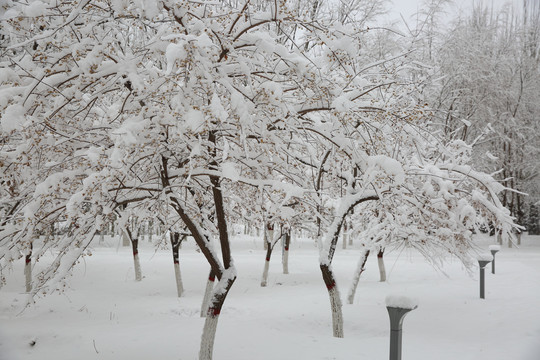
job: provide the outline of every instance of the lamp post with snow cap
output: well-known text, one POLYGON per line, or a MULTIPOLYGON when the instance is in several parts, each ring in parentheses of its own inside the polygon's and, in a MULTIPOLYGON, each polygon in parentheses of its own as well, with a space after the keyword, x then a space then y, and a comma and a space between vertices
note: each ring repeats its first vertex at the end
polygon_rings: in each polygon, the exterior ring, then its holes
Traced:
POLYGON ((417 299, 410 298, 403 296, 386 296, 386 306, 389 314, 391 327, 390 338, 390 360, 401 360, 402 346, 402 327, 404 316, 409 312, 417 308, 418 307, 418 303, 417 299))
POLYGON ((489 249, 493 257, 492 264, 492 274, 495 274, 495 254, 501 249, 500 245, 491 245, 490 244, 489 249))
POLYGON ((485 266, 490 263, 493 259, 493 255, 486 253, 487 254, 482 254, 478 255, 477 259, 480 267, 480 297, 481 299, 485 299, 485 266))

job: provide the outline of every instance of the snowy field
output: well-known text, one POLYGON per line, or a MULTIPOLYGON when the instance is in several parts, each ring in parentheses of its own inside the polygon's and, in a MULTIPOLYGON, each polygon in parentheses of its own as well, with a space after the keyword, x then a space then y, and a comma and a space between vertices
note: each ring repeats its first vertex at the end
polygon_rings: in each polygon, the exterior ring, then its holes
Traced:
MULTIPOLYGON (((386 283, 379 283, 376 256, 371 254, 358 288, 354 305, 344 304, 345 339, 332 338, 329 300, 318 266, 318 251, 311 240, 292 240, 288 275, 282 274, 280 249, 276 247, 272 259, 268 288, 259 286, 265 257, 261 239, 243 237, 233 240, 233 252, 239 275, 227 299, 219 322, 214 351, 215 360, 340 359, 388 359, 389 322, 384 299, 390 293, 417 297, 421 305, 405 317, 403 337, 403 360, 540 360, 540 237, 527 236, 519 249, 503 247, 497 255, 497 274, 492 275, 490 265, 486 273, 486 300, 479 299, 478 268, 470 274, 456 260, 448 262, 441 271, 435 271, 418 253, 407 250, 390 252, 385 256, 388 279, 386 283)), ((92 256, 82 260, 69 280, 70 286, 63 294, 47 296, 21 313, 25 299, 22 259, 9 275, 8 285, 0 290, 0 360, 52 359, 56 360, 89 359, 196 359, 204 320, 198 316, 209 267, 192 242, 185 243, 179 255, 186 292, 182 298, 176 297, 172 256, 169 250, 156 250, 146 241, 141 244, 140 254, 144 280, 135 283, 131 249, 119 247, 116 239, 108 239, 104 245, 95 244, 92 256)), ((354 246, 346 250, 338 249, 333 263, 343 300, 346 295, 360 251, 354 246)), ((482 236, 477 239, 478 247, 486 251, 495 238, 482 236)))

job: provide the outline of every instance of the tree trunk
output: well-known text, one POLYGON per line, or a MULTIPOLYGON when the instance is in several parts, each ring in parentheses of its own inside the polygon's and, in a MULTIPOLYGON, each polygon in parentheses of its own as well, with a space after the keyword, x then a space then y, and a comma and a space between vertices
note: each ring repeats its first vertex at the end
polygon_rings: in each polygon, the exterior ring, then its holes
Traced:
POLYGON ((289 254, 289 250, 291 237, 291 233, 290 229, 286 231, 284 238, 284 245, 282 262, 283 264, 283 274, 289 274, 288 264, 289 254))
POLYGON ((220 289, 218 292, 214 291, 212 293, 212 298, 210 306, 209 306, 203 330, 199 355, 199 360, 212 360, 213 348, 218 320, 225 299, 230 289, 236 278, 235 276, 228 278, 224 276, 220 279, 218 287, 220 289))
POLYGON ((342 243, 342 248, 345 249, 347 248, 348 233, 347 222, 345 221, 343 225, 342 243))
POLYGON ((32 275, 31 260, 33 243, 30 243, 30 247, 29 252, 25 257, 25 265, 24 269, 25 279, 25 288, 27 293, 31 292, 32 288, 32 275))
POLYGON ((353 304, 356 290, 362 273, 364 272, 366 263, 369 255, 370 254, 370 250, 364 250, 359 260, 357 268, 353 278, 353 281, 350 288, 347 299, 349 304, 353 304))
POLYGON ((380 249, 377 255, 378 264, 380 276, 380 282, 385 282, 386 280, 386 273, 384 261, 383 257, 384 253, 384 249, 380 249))
MULTIPOLYGON (((205 318, 208 311, 209 305, 214 285, 215 279, 215 275, 214 273, 211 269, 210 271, 205 291, 203 298, 203 301, 201 307, 201 311, 200 316, 205 318)), ((217 324, 217 319, 216 322, 217 324)))
POLYGON ((134 261, 135 279, 137 281, 141 281, 142 279, 142 273, 140 265, 139 257, 138 252, 138 241, 139 241, 136 237, 131 240, 132 245, 134 261))
POLYGON ((343 326, 343 322, 342 305, 339 292, 331 268, 327 265, 320 265, 321 272, 326 286, 329 294, 332 315, 332 319, 333 337, 344 338, 343 326))
POLYGON ((352 226, 349 222, 348 227, 349 232, 348 235, 348 245, 351 246, 353 245, 352 227, 352 226))
POLYGON ((179 260, 179 251, 180 245, 183 239, 178 232, 170 232, 170 239, 172 247, 173 263, 174 263, 175 277, 177 287, 177 291, 178 297, 181 297, 184 289, 183 286, 180 269, 179 260))
POLYGON ((265 227, 264 236, 264 250, 266 250, 268 249, 268 245, 272 243, 273 242, 274 232, 274 225, 269 223, 266 223, 265 227))
POLYGON ((261 281, 261 287, 266 287, 267 285, 268 276, 270 260, 272 253, 273 247, 271 243, 267 243, 267 249, 266 253, 265 262, 263 273, 261 281))

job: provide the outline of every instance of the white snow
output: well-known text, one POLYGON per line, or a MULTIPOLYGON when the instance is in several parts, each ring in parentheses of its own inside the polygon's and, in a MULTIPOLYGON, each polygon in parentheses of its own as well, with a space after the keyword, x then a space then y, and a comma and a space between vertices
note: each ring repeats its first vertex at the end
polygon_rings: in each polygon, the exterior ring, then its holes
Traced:
POLYGON ((28 6, 24 7, 24 12, 27 16, 32 17, 36 17, 44 15, 48 5, 40 1, 32 1, 28 6))
POLYGON ((1 117, 1 123, 2 131, 6 133, 10 132, 13 130, 17 130, 21 128, 25 121, 25 111, 23 106, 18 104, 14 104, 7 107, 5 111, 1 117))
POLYGON ((490 245, 489 248, 490 251, 499 251, 501 250, 501 246, 499 245, 490 245))
MULTIPOLYGON (((540 237, 523 235, 521 248, 506 249, 498 255, 497 274, 486 273, 486 300, 478 299, 478 272, 467 273, 459 262, 452 260, 443 267, 445 275, 432 269, 417 252, 410 250, 384 252, 388 271, 388 283, 380 283, 376 256, 369 257, 358 287, 354 305, 344 304, 344 339, 333 338, 328 293, 320 274, 317 249, 313 240, 293 237, 290 249, 289 275, 282 274, 279 251, 272 256, 267 287, 260 288, 260 277, 265 255, 261 238, 242 236, 233 239, 232 248, 238 275, 225 302, 217 327, 214 360, 263 360, 313 360, 388 359, 390 324, 384 301, 386 294, 411 294, 422 300, 416 316, 406 317, 403 326, 403 359, 428 360, 537 360, 540 353, 540 237)), ((209 269, 208 265, 190 238, 183 244, 179 255, 185 290, 183 297, 178 298, 170 249, 155 249, 150 243, 141 240, 139 253, 144 279, 140 282, 134 282, 133 259, 130 247, 121 247, 118 238, 107 238, 101 246, 97 236, 94 240, 93 256, 84 258, 75 270, 63 295, 52 295, 42 298, 19 315, 25 299, 24 260, 17 260, 12 271, 4 272, 9 281, 0 291, 0 360, 40 360, 197 359, 204 319, 200 317, 200 309, 209 269)), ((333 263, 339 289, 344 297, 362 249, 358 239, 345 250, 338 248, 333 263)), ((487 248, 496 238, 483 235, 477 242, 478 247, 487 248)), ((36 264, 34 271, 39 271, 54 254, 49 254, 36 264)))
POLYGON ((481 253, 476 256, 476 259, 480 261, 492 261, 493 259, 493 255, 490 253, 481 253))
POLYGON ((419 303, 419 302, 418 298, 405 296, 403 295, 395 295, 394 294, 386 296, 385 301, 387 307, 391 307, 407 309, 414 309, 418 307, 419 303))

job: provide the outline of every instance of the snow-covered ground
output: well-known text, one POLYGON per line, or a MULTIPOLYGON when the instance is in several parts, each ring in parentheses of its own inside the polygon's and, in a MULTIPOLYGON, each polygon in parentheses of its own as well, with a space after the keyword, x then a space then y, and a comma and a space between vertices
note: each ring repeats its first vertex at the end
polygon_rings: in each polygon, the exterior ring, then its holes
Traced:
MULTIPOLYGON (((268 288, 259 287, 265 258, 261 240, 249 237, 237 237, 232 245, 239 276, 227 299, 219 322, 214 353, 215 360, 336 359, 388 359, 389 321, 384 299, 391 293, 419 298, 419 307, 406 316, 403 328, 403 359, 418 360, 540 360, 540 237, 525 236, 520 249, 503 247, 496 257, 497 274, 492 275, 489 265, 486 274, 486 300, 479 299, 478 268, 470 274, 456 260, 448 262, 441 271, 435 271, 418 253, 408 250, 390 252, 385 256, 388 278, 386 283, 379 283, 376 257, 371 255, 361 279, 353 305, 344 304, 345 339, 332 338, 329 298, 318 268, 318 251, 311 240, 293 240, 288 275, 282 274, 280 249, 275 249, 272 260, 268 288)), ((184 245, 179 255, 186 292, 182 298, 176 297, 172 256, 168 250, 154 250, 151 244, 142 242, 140 252, 144 280, 135 283, 131 249, 118 247, 115 239, 108 239, 108 247, 95 244, 93 255, 82 260, 69 280, 70 286, 63 294, 46 296, 20 314, 25 299, 22 259, 9 276, 8 285, 0 290, 0 360, 53 359, 58 360, 115 359, 197 359, 203 321, 198 315, 209 267, 191 241, 184 245)), ((343 300, 346 295, 360 251, 354 246, 346 250, 338 249, 333 263, 343 300)), ((494 239, 482 235, 477 239, 480 249, 487 251, 494 239)))

